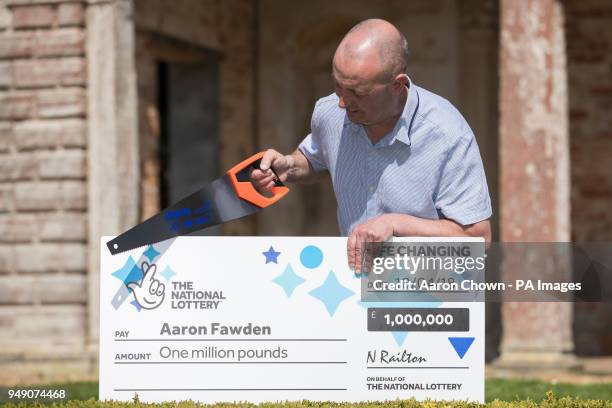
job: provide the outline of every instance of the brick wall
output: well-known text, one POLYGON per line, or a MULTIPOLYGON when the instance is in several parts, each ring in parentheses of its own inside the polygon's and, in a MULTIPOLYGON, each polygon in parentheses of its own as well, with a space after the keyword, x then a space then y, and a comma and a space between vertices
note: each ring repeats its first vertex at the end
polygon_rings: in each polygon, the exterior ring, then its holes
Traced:
MULTIPOLYGON (((96 242, 88 254, 88 237, 103 231, 116 233, 132 224, 131 214, 139 200, 131 195, 132 158, 142 155, 143 179, 154 178, 139 192, 152 206, 140 209, 143 213, 156 211, 156 203, 147 196, 147 188, 157 190, 157 169, 149 160, 156 152, 130 152, 131 108, 136 102, 129 90, 129 75, 113 77, 113 69, 128 74, 132 52, 130 40, 132 23, 155 38, 183 46, 179 56, 171 46, 151 60, 151 65, 163 60, 181 60, 192 51, 214 50, 225 55, 220 64, 221 108, 221 139, 234 141, 222 146, 220 156, 223 170, 254 151, 253 106, 253 81, 235 81, 236 77, 253 78, 253 4, 252 0, 215 1, 167 0, 102 2, 79 0, 0 0, 0 384, 23 381, 58 381, 64 377, 83 378, 95 371, 95 343, 97 328, 97 283, 96 242), (123 204, 120 210, 100 211, 109 195, 123 204), (120 177, 117 181, 100 168, 113 162, 120 177), (100 193, 100 174, 116 184, 100 193), (102 44, 107 30, 114 30, 114 44, 102 44), (85 13, 91 22, 86 39, 85 13), (88 62, 85 56, 86 48, 94 52, 88 62), (87 146, 87 133, 97 142, 87 146), (85 162, 88 152, 95 162, 85 162), (107 142, 108 149, 99 148, 107 142)), ((253 234, 255 219, 235 221, 225 231, 230 234, 253 234)), ((150 103, 144 103, 142 112, 154 127, 155 112, 150 103)), ((158 80, 139 72, 141 84, 145 88, 158 80)), ((150 136, 141 124, 141 131, 145 138, 150 136)))
MULTIPOLYGON (((83 351, 86 323, 86 308, 86 119, 85 3, 80 1, 46 1, 4 0, 0 5, 0 359, 16 355, 25 360, 42 355, 51 358, 55 355, 77 356, 83 351)), ((0 369, 0 378, 9 375, 8 370, 0 369)))
MULTIPOLYGON (((600 0, 579 1, 581 0, 566 1, 566 28, 570 106, 570 131, 572 199, 572 239, 576 241, 612 241, 612 174, 612 73, 612 2, 600 0)), ((577 353, 587 355, 612 354, 612 304, 582 304, 575 307, 576 318, 574 328, 577 353)))

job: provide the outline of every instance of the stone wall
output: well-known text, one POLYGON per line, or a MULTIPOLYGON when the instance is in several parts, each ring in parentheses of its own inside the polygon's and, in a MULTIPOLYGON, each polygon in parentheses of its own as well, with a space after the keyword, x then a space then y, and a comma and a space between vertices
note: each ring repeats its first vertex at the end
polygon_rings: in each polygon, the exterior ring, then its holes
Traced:
MULTIPOLYGON (((570 114, 571 183, 572 181, 571 202, 572 241, 612 241, 612 163, 612 2, 593 0, 583 1, 573 0, 565 2, 570 114)), ((612 304, 576 304, 575 313, 574 333, 577 352, 582 355, 612 354, 612 304)))
MULTIPOLYGON (((493 216, 491 220, 493 242, 499 240, 498 157, 498 112, 499 106, 498 102, 499 10, 498 2, 494 0, 464 0, 459 3, 459 81, 460 97, 459 108, 469 123, 477 138, 486 173, 493 210, 493 216)), ((486 341, 485 354, 486 360, 490 361, 497 357, 502 327, 500 303, 487 303, 485 312, 486 320, 486 341)), ((499 271, 488 268, 487 273, 499 277, 499 271)))
MULTIPOLYGON (((118 233, 137 222, 135 215, 147 216, 158 210, 159 168, 156 164, 159 119, 155 110, 157 77, 152 69, 159 60, 186 61, 212 51, 222 58, 220 65, 220 162, 222 171, 254 151, 254 9, 251 0, 214 1, 158 0, 139 1, 7 0, 0 3, 0 383, 58 380, 95 375, 98 328, 98 236, 118 233), (141 101, 139 138, 133 135, 137 100, 141 101), (133 57, 136 57, 138 84, 132 82, 133 57)), ((225 228, 227 234, 253 234, 255 223, 253 218, 232 223, 225 228)))
POLYGON ((572 239, 576 241, 612 241, 612 214, 609 210, 612 204, 612 173, 610 163, 612 152, 612 63, 612 3, 603 1, 580 1, 575 0, 566 2, 566 25, 570 102, 570 118, 572 170, 572 183, 574 187, 572 191, 572 239))
MULTIPOLYGON (((500 4, 500 117, 499 121, 500 171, 500 239, 504 242, 566 242, 570 240, 568 121, 566 57, 563 32, 564 12, 562 4, 554 0, 528 0, 521 2, 502 0, 500 4)), ((548 303, 506 302, 502 304, 503 333, 500 358, 497 362, 498 367, 517 369, 540 368, 568 368, 576 363, 571 357, 573 341, 571 331, 572 305, 568 303, 548 303)), ((534 280, 571 279, 568 258, 559 256, 537 257, 525 252, 513 251, 503 258, 501 266, 503 280, 520 279, 528 270, 534 280)))
MULTIPOLYGON (((86 195, 86 102, 85 3, 80 1, 44 1, 6 0, 0 3, 0 365, 15 358, 23 362, 11 370, 0 368, 0 381, 8 376, 19 378, 20 369, 27 371, 31 360, 38 358, 62 358, 74 373, 82 372, 86 366, 82 358, 86 330, 87 274, 86 229, 87 206, 86 195)), ((37 365, 36 372, 43 374, 48 367, 43 363, 37 365)))

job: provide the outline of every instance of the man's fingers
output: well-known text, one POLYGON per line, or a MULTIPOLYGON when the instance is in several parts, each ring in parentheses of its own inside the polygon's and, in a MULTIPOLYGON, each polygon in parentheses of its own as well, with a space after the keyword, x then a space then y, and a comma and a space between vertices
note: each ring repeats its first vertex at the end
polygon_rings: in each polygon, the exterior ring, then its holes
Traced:
POLYGON ((271 175, 267 175, 267 176, 262 179, 261 179, 260 183, 263 185, 267 185, 274 182, 274 177, 271 175))
POLYGON ((266 178, 272 178, 274 177, 274 173, 269 169, 265 171, 263 171, 259 169, 253 169, 250 175, 252 181, 260 181, 266 178))
POLYGON ((354 269, 357 273, 361 273, 361 267, 363 244, 363 238, 362 234, 358 233, 355 239, 354 250, 354 262, 355 266, 354 269))
POLYGON ((270 192, 275 185, 275 183, 273 179, 270 179, 265 185, 265 189, 270 192))
POLYGON ((258 169, 255 169, 251 171, 250 176, 251 180, 254 181, 259 181, 265 177, 265 173, 262 171, 258 169))
POLYGON ((381 247, 381 243, 387 240, 392 234, 392 230, 387 225, 381 224, 381 221, 376 218, 359 225, 353 229, 347 242, 347 251, 349 260, 349 264, 356 273, 361 273, 370 271, 373 260, 378 254, 381 247))
POLYGON ((356 272, 361 274, 362 259, 362 255, 366 233, 357 228, 358 229, 353 230, 347 241, 347 252, 349 263, 349 267, 356 272))
POLYGON ((361 265, 362 267, 362 272, 367 272, 371 271, 372 260, 373 258, 372 248, 371 241, 367 239, 364 243, 362 259, 361 265))
POLYGON ((251 181, 256 189, 261 193, 263 189, 265 191, 270 191, 274 184, 274 180, 273 173, 270 169, 265 172, 257 169, 251 172, 251 181))
POLYGON ((274 160, 279 154, 278 152, 272 149, 268 149, 264 154, 261 160, 260 164, 260 168, 263 172, 270 169, 272 165, 274 160))
POLYGON ((275 185, 274 180, 272 177, 264 177, 266 178, 254 182, 255 188, 261 192, 261 190, 265 191, 270 192, 272 188, 275 185))
POLYGON ((364 234, 362 241, 362 252, 360 260, 360 266, 362 270, 367 272, 371 270, 372 261, 373 257, 373 249, 374 243, 378 241, 378 240, 373 232, 369 231, 364 234))
POLYGON ((347 240, 347 254, 349 267, 351 270, 355 270, 355 242, 356 238, 354 233, 351 233, 347 240))

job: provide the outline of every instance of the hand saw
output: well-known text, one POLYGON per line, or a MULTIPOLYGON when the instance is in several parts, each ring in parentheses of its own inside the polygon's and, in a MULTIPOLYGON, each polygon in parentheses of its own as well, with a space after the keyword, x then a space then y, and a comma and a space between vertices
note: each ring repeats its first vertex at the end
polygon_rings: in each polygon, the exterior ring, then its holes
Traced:
POLYGON ((211 226, 220 224, 252 214, 275 203, 288 193, 289 189, 277 177, 270 197, 263 195, 256 190, 250 179, 250 171, 254 168, 258 168, 264 153, 260 152, 234 166, 221 177, 211 182, 190 195, 108 242, 107 246, 112 255, 178 236, 188 234, 211 226))

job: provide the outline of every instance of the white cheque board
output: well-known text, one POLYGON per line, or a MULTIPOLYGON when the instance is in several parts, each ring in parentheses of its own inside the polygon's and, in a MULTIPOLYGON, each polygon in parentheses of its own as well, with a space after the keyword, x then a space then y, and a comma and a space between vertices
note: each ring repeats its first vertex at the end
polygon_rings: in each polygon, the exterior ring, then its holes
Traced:
POLYGON ((484 304, 475 302, 453 303, 413 303, 414 308, 460 308, 468 317, 469 324, 459 331, 414 331, 408 332, 368 331, 367 310, 378 305, 360 301, 360 279, 347 267, 346 238, 324 237, 182 237, 114 256, 105 248, 110 236, 102 240, 100 303, 100 399, 130 400, 137 394, 141 401, 150 402, 190 399, 203 402, 237 401, 324 400, 345 402, 415 398, 421 399, 484 401, 484 304))

